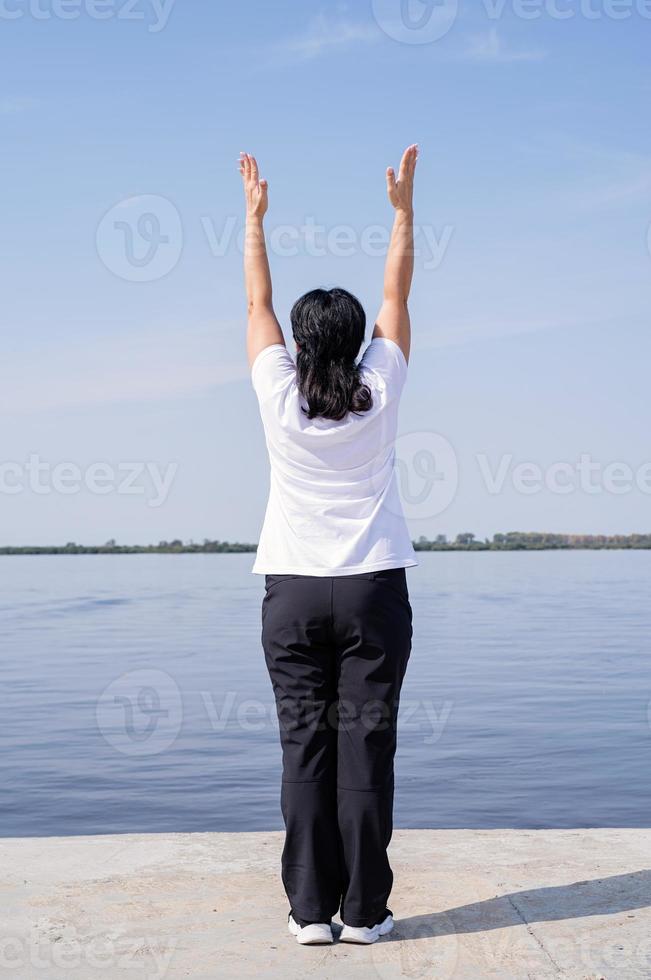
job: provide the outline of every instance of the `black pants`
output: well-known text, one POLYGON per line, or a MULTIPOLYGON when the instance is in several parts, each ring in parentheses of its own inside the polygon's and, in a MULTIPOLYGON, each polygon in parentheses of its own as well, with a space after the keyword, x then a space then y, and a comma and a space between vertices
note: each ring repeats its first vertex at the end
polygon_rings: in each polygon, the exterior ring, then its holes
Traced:
POLYGON ((282 879, 292 909, 303 920, 328 922, 339 908, 344 922, 352 926, 374 925, 386 907, 393 879, 386 851, 392 834, 393 774, 399 694, 411 649, 412 617, 404 568, 337 577, 267 575, 262 612, 262 642, 276 700, 283 756, 281 807, 287 832, 282 861, 282 879))

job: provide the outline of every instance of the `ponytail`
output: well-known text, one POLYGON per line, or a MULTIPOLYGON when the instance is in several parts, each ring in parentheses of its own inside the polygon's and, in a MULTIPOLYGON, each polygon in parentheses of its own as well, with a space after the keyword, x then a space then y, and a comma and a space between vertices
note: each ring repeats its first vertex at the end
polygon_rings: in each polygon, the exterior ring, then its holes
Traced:
POLYGON ((364 310, 356 298, 343 289, 317 289, 306 294, 297 301, 291 313, 293 335, 297 345, 297 370, 299 390, 307 404, 306 414, 310 419, 319 417, 340 421, 350 412, 358 414, 368 411, 372 406, 371 390, 362 382, 355 360, 363 341, 366 322, 364 310))

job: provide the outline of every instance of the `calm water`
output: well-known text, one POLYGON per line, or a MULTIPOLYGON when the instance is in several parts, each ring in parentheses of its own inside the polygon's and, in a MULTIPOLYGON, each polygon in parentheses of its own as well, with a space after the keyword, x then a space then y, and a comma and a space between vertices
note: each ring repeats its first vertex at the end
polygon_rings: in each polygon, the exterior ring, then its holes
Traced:
MULTIPOLYGON (((57 835, 119 832, 280 829, 278 801, 280 762, 272 696, 259 644, 260 580, 249 573, 252 556, 0 557, 0 670, 3 748, 0 757, 0 835, 57 835)), ((648 825, 651 813, 650 640, 651 552, 506 553, 425 555, 408 576, 415 616, 415 644, 404 689, 397 771, 396 825, 406 827, 542 827, 648 825)))

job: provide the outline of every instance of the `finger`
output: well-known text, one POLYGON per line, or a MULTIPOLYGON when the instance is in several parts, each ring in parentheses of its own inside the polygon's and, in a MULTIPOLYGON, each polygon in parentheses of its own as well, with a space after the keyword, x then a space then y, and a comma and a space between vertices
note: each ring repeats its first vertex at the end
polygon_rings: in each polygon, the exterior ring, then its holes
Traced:
POLYGON ((250 158, 248 154, 244 152, 243 157, 244 177, 246 181, 250 178, 250 171, 251 167, 250 162, 250 158))
POLYGON ((395 190, 396 184, 396 179, 395 172, 393 168, 389 167, 386 172, 387 185, 387 189, 390 197, 395 190))
POLYGON ((405 181, 413 182, 414 175, 417 156, 417 149, 415 146, 409 148, 406 164, 404 178, 405 181))
POLYGON ((400 181, 404 179, 407 175, 409 168, 410 161, 412 148, 408 147, 404 152, 401 160, 398 179, 400 181))
POLYGON ((257 183, 259 178, 259 174, 258 165, 255 157, 251 156, 250 158, 251 164, 251 178, 257 183))

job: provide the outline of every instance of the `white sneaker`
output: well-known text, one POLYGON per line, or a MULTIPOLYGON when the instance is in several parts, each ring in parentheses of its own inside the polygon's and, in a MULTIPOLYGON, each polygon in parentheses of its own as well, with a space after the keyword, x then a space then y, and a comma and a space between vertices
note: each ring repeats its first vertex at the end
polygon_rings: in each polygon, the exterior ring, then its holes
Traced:
POLYGON ((343 929, 339 937, 339 941, 344 942, 362 944, 370 944, 374 943, 381 937, 386 935, 391 932, 394 927, 394 921, 392 915, 388 914, 384 920, 370 928, 368 927, 353 927, 344 924, 343 929))
POLYGON ((288 921, 288 928, 291 934, 295 936, 298 943, 302 945, 312 945, 329 944, 333 943, 333 935, 330 923, 316 923, 301 927, 290 914, 288 921))

